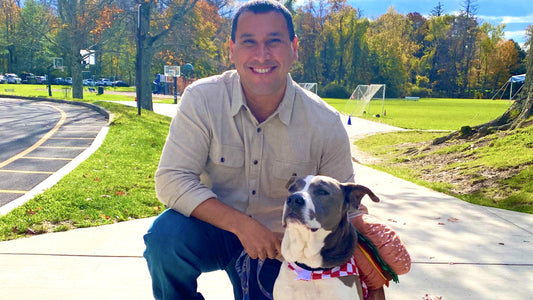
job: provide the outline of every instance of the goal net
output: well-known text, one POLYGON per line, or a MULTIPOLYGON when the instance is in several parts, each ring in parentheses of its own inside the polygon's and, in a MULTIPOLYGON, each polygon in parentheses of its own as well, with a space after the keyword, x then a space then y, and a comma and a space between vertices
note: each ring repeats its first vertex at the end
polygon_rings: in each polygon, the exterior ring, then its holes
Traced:
POLYGON ((361 116, 364 114, 370 114, 370 104, 372 100, 381 100, 380 110, 373 108, 372 113, 379 113, 383 114, 385 96, 385 92, 386 84, 371 84, 369 85, 358 85, 350 97, 347 101, 344 107, 343 111, 351 116, 361 116))
POLYGON ((316 95, 317 93, 317 83, 299 83, 300 86, 306 89, 315 93, 316 95))

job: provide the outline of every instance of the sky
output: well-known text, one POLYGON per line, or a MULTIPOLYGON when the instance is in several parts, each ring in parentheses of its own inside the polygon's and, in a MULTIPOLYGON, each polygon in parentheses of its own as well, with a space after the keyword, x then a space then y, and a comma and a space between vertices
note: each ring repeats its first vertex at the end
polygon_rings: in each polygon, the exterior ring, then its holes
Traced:
MULTIPOLYGON (((522 45, 525 43, 525 30, 528 25, 533 24, 533 3, 529 0, 472 0, 471 3, 477 6, 477 16, 480 24, 487 22, 496 25, 506 23, 505 34, 505 39, 512 39, 522 45)), ((348 4, 361 11, 363 16, 372 19, 377 18, 386 12, 391 5, 396 11, 402 14, 407 14, 411 12, 417 12, 424 16, 428 17, 431 13, 432 9, 437 6, 439 0, 392 0, 388 1, 384 0, 347 0, 348 4)), ((445 14, 455 14, 461 10, 465 0, 453 0, 451 1, 439 1, 442 5, 445 14)))

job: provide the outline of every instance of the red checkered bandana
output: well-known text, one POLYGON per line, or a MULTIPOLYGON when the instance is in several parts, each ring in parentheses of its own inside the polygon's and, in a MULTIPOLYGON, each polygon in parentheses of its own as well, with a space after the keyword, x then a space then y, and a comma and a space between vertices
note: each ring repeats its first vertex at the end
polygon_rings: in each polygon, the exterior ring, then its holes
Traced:
POLYGON ((366 285, 360 276, 358 270, 357 266, 355 262, 355 258, 352 256, 349 261, 342 265, 326 270, 315 270, 313 271, 304 269, 292 262, 288 262, 288 267, 292 270, 297 274, 297 278, 294 280, 302 280, 306 281, 323 279, 330 278, 335 278, 347 276, 359 276, 363 290, 363 293, 366 298, 368 291, 366 285))
POLYGON ((359 275, 357 267, 355 263, 354 257, 350 257, 352 258, 346 263, 340 266, 335 267, 331 269, 325 270, 315 270, 313 271, 304 269, 300 267, 294 263, 289 262, 288 265, 290 269, 296 272, 297 276, 297 280, 305 280, 305 281, 322 279, 329 278, 334 278, 348 276, 357 276, 359 275))

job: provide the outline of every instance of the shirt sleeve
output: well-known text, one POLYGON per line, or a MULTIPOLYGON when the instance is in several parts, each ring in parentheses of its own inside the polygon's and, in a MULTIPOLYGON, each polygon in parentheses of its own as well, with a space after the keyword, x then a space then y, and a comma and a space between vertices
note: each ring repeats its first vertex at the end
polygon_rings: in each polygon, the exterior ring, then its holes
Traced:
POLYGON ((187 89, 179 102, 176 114, 171 123, 166 141, 155 177, 155 188, 158 199, 167 206, 188 217, 196 207, 204 201, 210 198, 217 197, 215 193, 203 183, 200 178, 208 158, 211 136, 209 117, 207 112, 205 96, 193 89, 187 89))
POLYGON ((319 169, 319 174, 329 176, 334 178, 341 182, 354 182, 354 172, 351 153, 351 147, 348 135, 341 120, 340 116, 337 112, 337 117, 334 123, 326 129, 328 131, 323 135, 325 136, 324 143, 324 149, 319 169))

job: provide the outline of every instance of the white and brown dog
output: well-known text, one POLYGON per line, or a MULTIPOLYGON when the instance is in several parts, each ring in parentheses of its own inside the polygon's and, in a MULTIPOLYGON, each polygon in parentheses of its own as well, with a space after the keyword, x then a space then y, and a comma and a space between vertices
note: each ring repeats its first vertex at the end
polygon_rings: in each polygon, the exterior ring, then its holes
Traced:
POLYGON ((348 219, 347 214, 350 207, 358 208, 362 198, 367 194, 374 202, 380 202, 379 198, 369 189, 363 186, 352 183, 341 183, 332 178, 323 176, 308 176, 304 178, 292 178, 287 185, 290 194, 285 203, 282 221, 285 228, 285 233, 282 242, 282 253, 284 260, 274 286, 274 300, 295 299, 363 299, 363 293, 361 284, 353 258, 353 254, 357 243, 357 237, 355 229, 348 219))

